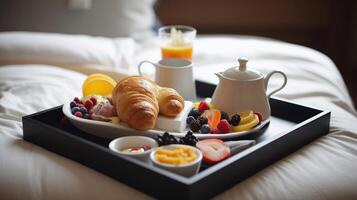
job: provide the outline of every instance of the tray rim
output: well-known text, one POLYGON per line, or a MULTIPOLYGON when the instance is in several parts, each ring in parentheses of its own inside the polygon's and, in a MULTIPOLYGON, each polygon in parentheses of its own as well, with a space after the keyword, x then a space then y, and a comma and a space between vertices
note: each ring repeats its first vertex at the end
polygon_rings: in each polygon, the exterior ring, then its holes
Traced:
POLYGON ((279 138, 283 137, 292 131, 304 126, 317 119, 332 112, 326 111, 313 107, 312 107, 281 98, 275 97, 270 98, 274 100, 299 106, 319 112, 318 114, 311 117, 299 123, 264 141, 260 142, 253 146, 233 156, 202 171, 195 175, 190 177, 186 177, 178 175, 174 173, 161 169, 157 167, 147 165, 144 163, 135 159, 129 157, 121 156, 110 150, 110 149, 97 144, 97 143, 87 140, 79 136, 74 135, 63 130, 49 125, 45 123, 38 120, 33 119, 33 117, 53 110, 60 109, 62 110, 62 105, 58 106, 22 117, 25 118, 33 123, 35 123, 47 128, 56 128, 60 132, 73 139, 78 139, 83 142, 95 148, 98 148, 103 151, 124 160, 132 162, 145 168, 149 170, 153 170, 161 175, 166 176, 188 186, 193 184, 222 169, 227 166, 263 147, 279 138))

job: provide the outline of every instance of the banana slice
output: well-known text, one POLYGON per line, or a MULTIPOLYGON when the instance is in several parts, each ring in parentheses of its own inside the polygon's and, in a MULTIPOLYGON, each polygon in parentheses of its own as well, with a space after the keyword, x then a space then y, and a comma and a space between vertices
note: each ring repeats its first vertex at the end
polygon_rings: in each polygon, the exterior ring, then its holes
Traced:
POLYGON ((241 120, 239 124, 240 125, 242 125, 250 122, 253 121, 255 116, 252 110, 244 112, 243 112, 239 114, 241 118, 241 120))
POLYGON ((259 125, 259 118, 256 114, 252 114, 253 116, 253 120, 250 121, 250 122, 238 125, 239 126, 233 126, 232 128, 233 132, 237 132, 250 130, 251 129, 257 125, 258 123, 259 125))

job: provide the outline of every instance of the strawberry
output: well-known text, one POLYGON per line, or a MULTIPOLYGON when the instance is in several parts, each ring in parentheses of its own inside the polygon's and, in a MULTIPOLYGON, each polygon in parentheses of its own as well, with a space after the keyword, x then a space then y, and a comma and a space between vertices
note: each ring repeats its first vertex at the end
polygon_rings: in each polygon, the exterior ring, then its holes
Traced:
POLYGON ((217 126, 217 127, 220 131, 222 133, 226 133, 230 132, 230 126, 227 120, 225 119, 221 120, 220 121, 217 126))
POLYGON ((254 112, 254 114, 256 114, 258 116, 259 120, 260 123, 262 120, 262 113, 258 112, 254 112))
POLYGON ((198 107, 198 108, 201 113, 206 110, 209 110, 209 106, 207 102, 201 101, 198 107))
POLYGON ((219 129, 218 128, 214 128, 212 129, 211 130, 211 134, 220 134, 221 133, 219 129))
POLYGON ((229 157, 230 155, 230 148, 227 146, 225 144, 222 140, 218 139, 204 139, 206 140, 202 140, 196 143, 196 147, 200 149, 203 155, 203 162, 207 163, 208 164, 215 164, 229 157))

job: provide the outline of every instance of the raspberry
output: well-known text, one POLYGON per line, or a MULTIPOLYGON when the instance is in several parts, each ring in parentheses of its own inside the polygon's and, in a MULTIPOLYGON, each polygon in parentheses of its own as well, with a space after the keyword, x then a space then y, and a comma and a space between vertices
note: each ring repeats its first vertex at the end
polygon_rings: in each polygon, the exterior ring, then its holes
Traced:
POLYGON ((202 103, 201 101, 198 107, 199 111, 202 113, 204 111, 209 109, 209 106, 207 102, 202 101, 202 103))
POLYGON ((217 127, 220 131, 222 133, 226 133, 230 132, 230 126, 227 120, 223 119, 224 120, 220 120, 219 125, 218 123, 217 127))
POLYGON ((82 101, 77 97, 75 97, 73 101, 78 104, 82 104, 82 101))
POLYGON ((260 123, 262 120, 262 113, 258 112, 254 112, 254 114, 256 114, 258 116, 259 120, 260 123))
POLYGON ((211 134, 220 134, 221 133, 219 129, 217 128, 215 128, 211 130, 211 134))
POLYGON ((91 100, 87 100, 88 101, 85 101, 84 105, 89 111, 93 106, 93 102, 91 100))
POLYGON ((89 99, 92 101, 93 105, 96 105, 97 101, 96 98, 92 97, 89 99))
POLYGON ((79 111, 77 111, 74 115, 81 118, 83 117, 83 114, 79 111))

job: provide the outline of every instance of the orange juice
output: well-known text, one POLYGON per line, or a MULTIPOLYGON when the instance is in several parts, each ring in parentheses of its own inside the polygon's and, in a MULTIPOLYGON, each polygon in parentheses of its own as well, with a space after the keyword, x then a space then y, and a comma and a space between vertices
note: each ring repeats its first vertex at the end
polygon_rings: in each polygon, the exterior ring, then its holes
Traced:
POLYGON ((186 45, 182 46, 162 46, 161 49, 162 57, 163 59, 168 58, 180 58, 190 60, 192 60, 192 45, 186 45))

